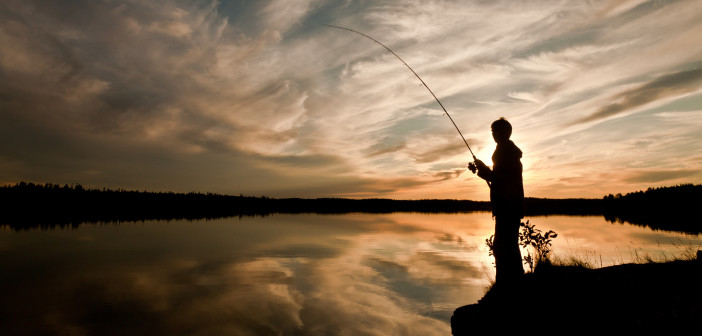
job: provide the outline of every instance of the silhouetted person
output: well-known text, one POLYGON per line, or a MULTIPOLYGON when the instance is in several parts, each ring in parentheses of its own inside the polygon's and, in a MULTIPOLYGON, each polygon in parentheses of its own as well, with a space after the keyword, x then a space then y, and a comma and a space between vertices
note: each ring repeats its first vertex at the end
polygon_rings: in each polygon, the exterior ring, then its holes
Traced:
POLYGON ((497 145, 492 157, 493 165, 492 170, 481 161, 476 159, 477 175, 490 183, 490 196, 493 215, 496 221, 493 251, 496 267, 496 284, 513 283, 521 278, 524 274, 518 242, 518 235, 521 220, 524 216, 524 196, 521 159, 522 151, 509 139, 512 132, 512 126, 507 120, 501 118, 492 123, 491 127, 493 137, 497 145))

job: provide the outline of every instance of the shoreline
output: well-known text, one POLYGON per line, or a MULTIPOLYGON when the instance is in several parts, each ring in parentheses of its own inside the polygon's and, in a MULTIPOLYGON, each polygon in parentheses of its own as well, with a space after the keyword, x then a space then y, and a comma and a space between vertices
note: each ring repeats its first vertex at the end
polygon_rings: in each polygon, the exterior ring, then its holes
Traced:
MULTIPOLYGON (((491 211, 490 202, 458 199, 435 199, 401 200, 376 198, 364 199, 334 198, 278 198, 224 195, 216 194, 158 192, 100 189, 87 189, 79 185, 72 186, 49 184, 44 185, 21 182, 13 186, 0 187, 0 200, 9 210, 0 217, 0 224, 17 230, 73 226, 86 222, 124 222, 149 220, 206 219, 232 217, 314 213, 326 214, 371 213, 463 213, 491 211)), ((606 196, 601 199, 574 199, 524 198, 525 215, 529 217, 554 215, 603 216, 606 221, 633 224, 653 229, 698 234, 702 233, 702 227, 695 218, 696 205, 702 197, 702 185, 687 185, 665 187, 624 195, 606 196)))
POLYGON ((702 260, 698 251, 698 260, 679 260, 656 263, 630 263, 593 269, 577 266, 546 266, 533 273, 528 273, 518 286, 510 288, 492 287, 479 302, 457 308, 451 318, 452 334, 457 336, 503 329, 524 328, 527 333, 546 332, 560 328, 572 328, 576 331, 589 330, 613 330, 640 331, 663 330, 667 332, 699 327, 699 323, 702 319, 702 260))

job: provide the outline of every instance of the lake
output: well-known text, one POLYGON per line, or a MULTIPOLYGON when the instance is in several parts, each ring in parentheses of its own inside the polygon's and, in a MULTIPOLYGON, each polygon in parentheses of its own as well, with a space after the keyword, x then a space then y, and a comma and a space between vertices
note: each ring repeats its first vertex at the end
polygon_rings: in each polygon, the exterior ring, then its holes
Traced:
MULTIPOLYGON (((84 224, 76 228, 16 231, 4 227, 0 234, 0 334, 121 335, 163 334, 194 335, 450 335, 449 318, 456 307, 475 302, 482 297, 494 276, 494 268, 484 240, 494 232, 490 213, 444 214, 396 213, 392 214, 300 215, 275 215, 263 217, 239 217, 194 221, 151 221, 114 224, 84 224)), ((624 223, 609 223, 602 217, 550 216, 525 218, 544 231, 553 230, 559 233, 553 244, 553 257, 566 259, 575 257, 598 267, 649 259, 668 260, 701 248, 702 236, 653 230, 624 223)))

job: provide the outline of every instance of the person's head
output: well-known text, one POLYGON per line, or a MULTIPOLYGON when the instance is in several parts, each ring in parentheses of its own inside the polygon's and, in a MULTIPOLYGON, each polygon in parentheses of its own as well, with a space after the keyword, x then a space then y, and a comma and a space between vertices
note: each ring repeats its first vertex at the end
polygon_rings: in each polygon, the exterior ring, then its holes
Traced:
POLYGON ((512 127, 510 123, 502 117, 491 124, 491 128, 494 141, 497 143, 508 141, 511 135, 512 131, 512 127))

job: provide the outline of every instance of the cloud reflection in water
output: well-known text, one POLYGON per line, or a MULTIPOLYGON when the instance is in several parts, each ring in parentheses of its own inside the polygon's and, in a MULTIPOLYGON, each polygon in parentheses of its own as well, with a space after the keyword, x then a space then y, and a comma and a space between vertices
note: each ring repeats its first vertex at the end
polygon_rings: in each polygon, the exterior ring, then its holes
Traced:
POLYGON ((306 335, 333 334, 368 335, 407 334, 449 334, 448 318, 455 307, 456 296, 470 302, 482 293, 482 286, 474 282, 475 291, 467 290, 465 280, 482 277, 481 273, 464 258, 479 250, 461 237, 454 226, 427 225, 426 221, 435 221, 443 216, 395 215, 300 216, 230 219, 202 222, 152 222, 104 227, 84 226, 74 231, 33 231, 16 233, 3 231, 0 240, 5 248, 0 260, 12 277, 3 277, 0 281, 9 294, 3 295, 1 324, 4 331, 25 333, 108 334, 165 334, 306 335))
MULTIPOLYGON (((354 214, 339 216, 311 215, 279 215, 260 218, 234 218, 193 222, 150 222, 102 226, 86 225, 74 230, 34 231, 18 232, 0 229, 0 334, 102 334, 271 335, 450 335, 449 318, 454 308, 479 300, 494 272, 483 241, 492 233, 493 223, 489 213, 438 215, 404 213, 383 215, 354 214)), ((559 255, 581 251, 596 251, 606 263, 632 261, 626 250, 657 242, 654 250, 674 254, 676 243, 685 242, 700 245, 700 238, 650 230, 636 226, 606 223, 603 218, 551 216, 530 219, 540 228, 557 230, 559 237, 554 243, 554 254, 559 255)))

